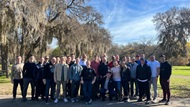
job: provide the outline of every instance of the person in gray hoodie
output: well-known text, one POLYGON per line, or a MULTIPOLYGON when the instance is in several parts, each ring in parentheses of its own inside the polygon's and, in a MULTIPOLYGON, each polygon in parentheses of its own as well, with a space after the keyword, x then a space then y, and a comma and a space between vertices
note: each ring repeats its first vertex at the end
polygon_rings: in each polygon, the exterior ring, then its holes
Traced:
POLYGON ((77 62, 70 67, 69 77, 71 85, 71 102, 73 102, 73 103, 77 101, 77 97, 80 83, 80 79, 81 73, 83 69, 83 68, 79 63, 80 59, 78 58, 77 57, 76 61, 77 62))
POLYGON ((136 69, 138 65, 135 61, 135 57, 134 57, 130 60, 132 61, 130 65, 131 78, 130 82, 131 88, 131 95, 132 97, 137 96, 138 96, 138 86, 136 78, 136 69), (135 96, 134 93, 134 83, 135 85, 135 96))

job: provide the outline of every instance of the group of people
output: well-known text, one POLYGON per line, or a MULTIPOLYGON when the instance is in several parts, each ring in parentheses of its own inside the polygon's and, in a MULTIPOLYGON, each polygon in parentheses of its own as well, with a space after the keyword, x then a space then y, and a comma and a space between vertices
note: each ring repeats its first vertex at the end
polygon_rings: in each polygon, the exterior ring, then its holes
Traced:
POLYGON ((141 102, 146 96, 145 103, 148 104, 152 101, 157 103, 157 80, 160 75, 160 82, 163 92, 163 99, 158 102, 165 102, 166 106, 170 104, 170 86, 169 88, 171 72, 172 71, 171 66, 167 61, 164 54, 160 56, 160 63, 156 60, 154 55, 151 55, 149 60, 145 59, 145 54, 135 56, 137 57, 123 57, 121 61, 119 55, 112 56, 110 62, 108 62, 106 53, 101 56, 95 55, 93 61, 87 60, 87 55, 83 54, 81 58, 77 57, 76 59, 74 54, 69 55, 71 56, 53 57, 49 60, 48 56, 40 58, 38 63, 36 62, 35 57, 31 55, 28 62, 22 64, 22 57, 20 56, 17 57, 16 62, 12 67, 11 76, 11 80, 13 84, 13 102, 16 98, 18 84, 20 84, 22 95, 22 102, 28 101, 26 97, 29 83, 31 84, 31 100, 39 100, 39 96, 48 104, 49 100, 53 100, 57 104, 62 96, 64 102, 68 102, 70 98, 72 103, 76 102, 80 100, 85 100, 86 104, 90 104, 93 100, 101 98, 104 102, 107 96, 111 102, 113 99, 120 101, 130 101, 130 98, 136 97, 139 99, 136 101, 141 102), (152 83, 154 92, 152 99, 151 100, 150 89, 152 83), (63 94, 63 96, 59 95, 61 91, 63 94))

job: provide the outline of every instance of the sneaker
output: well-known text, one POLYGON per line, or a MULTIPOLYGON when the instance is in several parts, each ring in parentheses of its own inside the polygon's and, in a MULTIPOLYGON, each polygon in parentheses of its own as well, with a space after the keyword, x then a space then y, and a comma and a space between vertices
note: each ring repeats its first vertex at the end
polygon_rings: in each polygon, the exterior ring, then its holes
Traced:
POLYGON ((145 104, 150 104, 150 102, 148 101, 146 101, 145 104))
POLYGON ((67 98, 64 98, 64 102, 67 103, 68 102, 67 98))
POLYGON ((159 103, 166 102, 166 99, 163 99, 159 101, 159 103))
POLYGON ((56 99, 55 98, 54 103, 58 103, 58 99, 56 99))
POLYGON ((170 101, 166 101, 165 105, 170 105, 171 104, 170 101))
POLYGON ((90 104, 92 101, 92 99, 90 99, 88 103, 90 104))
POLYGON ((157 103, 157 100, 155 99, 151 101, 153 102, 151 103, 157 103))
POLYGON ((75 103, 75 99, 71 99, 71 102, 74 103, 75 103))
POLYGON ((142 102, 142 99, 138 99, 137 102, 142 102))

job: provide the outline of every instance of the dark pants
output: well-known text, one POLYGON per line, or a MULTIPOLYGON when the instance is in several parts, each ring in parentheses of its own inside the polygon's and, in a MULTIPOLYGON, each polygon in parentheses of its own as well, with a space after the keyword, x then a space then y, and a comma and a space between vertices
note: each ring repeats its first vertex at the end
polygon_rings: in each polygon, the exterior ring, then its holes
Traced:
POLYGON ((50 80, 46 79, 46 89, 45 94, 46 98, 45 101, 48 102, 49 96, 49 90, 51 87, 51 95, 50 95, 52 100, 53 99, 54 99, 55 92, 55 88, 56 82, 55 84, 54 80, 50 80))
POLYGON ((93 86, 91 82, 84 82, 83 87, 83 91, 85 99, 87 102, 90 101, 92 92, 92 86, 93 86))
POLYGON ((99 89, 100 81, 99 83, 99 78, 96 78, 96 81, 93 86, 92 93, 92 99, 96 99, 98 96, 99 89))
POLYGON ((149 82, 148 81, 144 82, 142 82, 138 81, 139 91, 139 99, 143 99, 142 98, 145 94, 147 98, 147 100, 150 100, 150 89, 149 82))
POLYGON ((129 81, 122 81, 122 86, 124 90, 124 96, 128 98, 129 98, 129 81))
POLYGON ((160 83, 163 91, 163 99, 166 99, 166 94, 168 99, 166 100, 169 101, 170 101, 170 94, 171 96, 170 90, 170 86, 169 88, 170 83, 171 82, 169 82, 165 79, 160 79, 160 83))
POLYGON ((74 81, 73 79, 71 86, 71 98, 76 98, 78 96, 78 92, 80 83, 80 81, 74 81))
POLYGON ((119 98, 120 101, 121 99, 121 81, 114 81, 114 87, 117 93, 117 96, 115 97, 119 98))
POLYGON ((36 83, 36 92, 35 97, 37 100, 40 95, 41 95, 42 100, 43 99, 45 95, 45 86, 42 80, 37 80, 36 83))
POLYGON ((69 81, 66 85, 66 90, 68 98, 69 97, 71 97, 71 86, 70 79, 69 81))
POLYGON ((29 83, 31 84, 31 92, 32 96, 31 94, 32 98, 33 99, 34 99, 35 85, 34 79, 30 78, 24 78, 23 81, 23 99, 26 99, 27 91, 29 83))
POLYGON ((20 84, 21 94, 22 96, 23 92, 23 79, 14 79, 13 82, 14 82, 13 85, 13 98, 16 98, 17 90, 18 84, 20 84))
POLYGON ((131 90, 131 96, 133 96, 134 94, 134 84, 135 86, 135 93, 136 97, 139 93, 137 80, 134 78, 133 79, 132 78, 130 82, 131 90))

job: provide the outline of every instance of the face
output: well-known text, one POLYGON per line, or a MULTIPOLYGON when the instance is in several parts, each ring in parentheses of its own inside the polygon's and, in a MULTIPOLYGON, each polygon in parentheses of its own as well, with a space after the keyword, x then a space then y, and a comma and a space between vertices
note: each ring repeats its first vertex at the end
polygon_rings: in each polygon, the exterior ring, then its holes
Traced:
POLYGON ((71 59, 74 60, 75 59, 75 55, 71 55, 71 59))
POLYGON ((116 55, 116 59, 118 62, 120 58, 119 55, 116 55))
POLYGON ((57 63, 61 62, 60 61, 60 57, 57 57, 56 60, 57 63))
POLYGON ((118 66, 118 62, 116 61, 114 61, 114 65, 115 67, 118 66))
POLYGON ((89 61, 88 60, 86 64, 88 65, 86 66, 91 66, 91 62, 89 61))
POLYGON ((146 62, 144 60, 140 60, 141 64, 144 64, 146 62))
POLYGON ((49 57, 47 55, 45 58, 45 62, 48 62, 49 61, 49 57))
POLYGON ((125 67, 126 65, 126 64, 123 60, 122 62, 122 67, 125 67))
POLYGON ((51 63, 54 64, 56 63, 56 58, 54 57, 51 59, 51 63))
POLYGON ((140 57, 138 56, 137 55, 136 60, 140 60, 140 57))
POLYGON ((150 59, 152 61, 156 60, 155 59, 155 56, 151 56, 150 59))
POLYGON ((71 57, 67 57, 67 62, 71 62, 71 57))
POLYGON ((130 62, 131 62, 131 57, 127 57, 127 61, 130 62))
POLYGON ((165 57, 160 57, 160 61, 163 62, 165 61, 165 57))
POLYGON ((141 54, 141 58, 145 58, 145 54, 141 54))
POLYGON ((94 59, 95 61, 99 61, 99 57, 97 56, 95 56, 94 59))
POLYGON ((35 57, 33 56, 31 56, 29 60, 30 62, 34 62, 35 61, 35 57))
POLYGON ((17 63, 20 63, 22 61, 22 57, 20 56, 18 56, 17 59, 17 63))
POLYGON ((76 64, 79 64, 80 59, 78 57, 76 60, 76 64))
POLYGON ((135 58, 134 57, 130 60, 134 63, 135 62, 135 58))
POLYGON ((42 59, 41 57, 40 62, 43 63, 45 59, 43 57, 42 59))
POLYGON ((60 61, 63 63, 64 61, 65 63, 65 57, 61 57, 60 61))
POLYGON ((82 59, 87 59, 87 55, 85 54, 83 54, 82 59))

